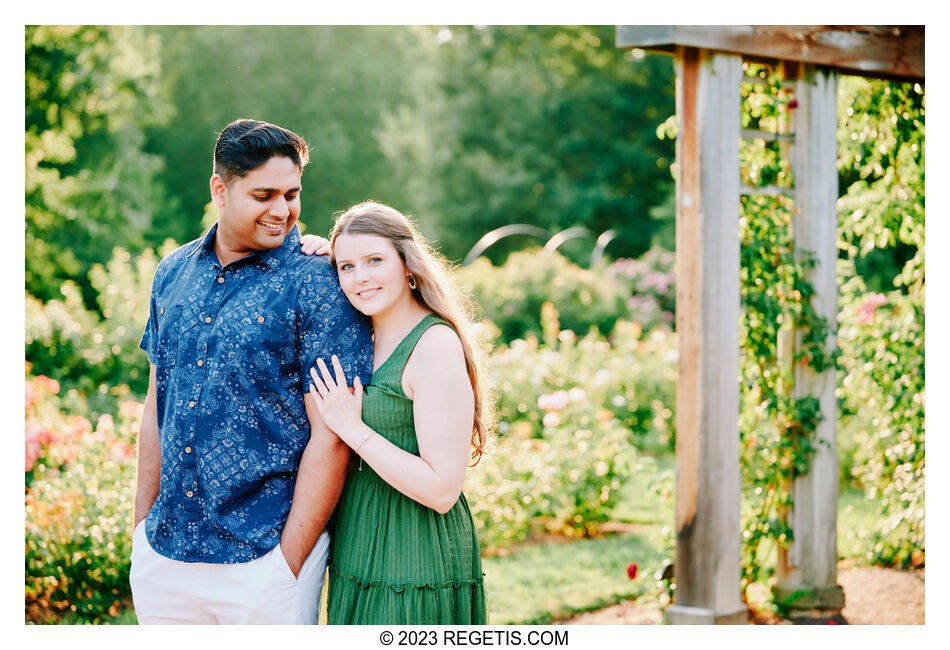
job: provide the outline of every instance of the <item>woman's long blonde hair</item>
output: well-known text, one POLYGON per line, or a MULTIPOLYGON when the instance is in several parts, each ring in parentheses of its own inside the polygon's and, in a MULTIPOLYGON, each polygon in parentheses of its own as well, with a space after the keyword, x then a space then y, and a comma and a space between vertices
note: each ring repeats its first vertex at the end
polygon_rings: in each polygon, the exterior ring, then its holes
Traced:
POLYGON ((473 466, 480 459, 488 439, 489 410, 483 402, 484 391, 480 379, 481 351, 473 345, 467 329, 472 322, 473 304, 470 298, 459 290, 449 274, 451 267, 445 258, 432 249, 410 220, 396 209, 374 201, 367 201, 351 207, 337 217, 330 236, 331 262, 336 267, 335 242, 340 234, 361 234, 383 237, 391 242, 415 280, 415 287, 411 293, 420 304, 448 322, 454 328, 460 339, 474 396, 474 417, 471 443, 473 466))

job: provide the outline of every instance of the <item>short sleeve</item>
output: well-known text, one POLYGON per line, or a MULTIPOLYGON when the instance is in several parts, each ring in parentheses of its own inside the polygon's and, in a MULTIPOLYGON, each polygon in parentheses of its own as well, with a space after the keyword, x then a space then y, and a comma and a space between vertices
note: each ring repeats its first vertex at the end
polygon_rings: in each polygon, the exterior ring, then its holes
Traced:
POLYGON ((149 315, 139 346, 146 353, 151 364, 157 365, 157 348, 158 340, 156 307, 157 303, 157 281, 159 272, 157 269, 150 294, 149 307, 149 315))
POLYGON ((344 371, 348 385, 353 385, 354 377, 358 375, 363 385, 369 384, 372 373, 372 329, 369 319, 350 304, 339 285, 336 273, 324 258, 320 264, 314 264, 313 272, 303 283, 298 303, 298 313, 300 317, 300 351, 302 392, 309 392, 311 381, 309 370, 316 365, 318 358, 323 358, 329 368, 332 355, 338 356, 344 371))

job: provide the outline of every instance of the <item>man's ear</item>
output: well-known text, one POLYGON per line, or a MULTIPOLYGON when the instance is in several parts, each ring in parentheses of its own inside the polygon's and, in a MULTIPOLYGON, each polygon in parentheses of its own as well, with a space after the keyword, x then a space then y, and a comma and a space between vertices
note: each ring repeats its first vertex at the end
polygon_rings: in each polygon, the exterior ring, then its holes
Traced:
POLYGON ((223 178, 218 174, 216 173, 212 175, 210 181, 211 201, 219 208, 224 207, 226 202, 227 186, 223 178))

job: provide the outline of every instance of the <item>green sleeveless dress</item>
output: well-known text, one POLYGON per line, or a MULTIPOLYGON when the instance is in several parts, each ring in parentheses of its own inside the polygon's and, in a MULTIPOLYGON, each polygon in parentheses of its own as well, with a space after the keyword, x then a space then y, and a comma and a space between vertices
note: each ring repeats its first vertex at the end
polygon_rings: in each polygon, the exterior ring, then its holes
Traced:
MULTIPOLYGON (((445 515, 415 501, 389 485, 364 462, 351 464, 334 516, 329 560, 327 620, 329 624, 485 624, 487 620, 483 578, 478 541, 464 493, 445 515)), ((364 387, 362 419, 368 426, 408 453, 420 455, 414 425, 413 402, 402 391, 401 379, 406 362, 424 331, 438 323, 449 323, 430 313, 400 342, 387 360, 373 373, 370 383, 364 387)))

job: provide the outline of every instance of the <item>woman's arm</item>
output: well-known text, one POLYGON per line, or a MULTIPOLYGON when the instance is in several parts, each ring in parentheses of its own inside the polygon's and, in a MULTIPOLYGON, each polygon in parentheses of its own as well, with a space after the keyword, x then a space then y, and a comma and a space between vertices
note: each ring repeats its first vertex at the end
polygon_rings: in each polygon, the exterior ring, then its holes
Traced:
MULTIPOLYGON (((404 386, 410 390, 406 394, 413 399, 415 424, 420 456, 416 456, 401 449, 353 417, 355 402, 341 405, 348 395, 325 382, 332 393, 325 398, 314 397, 323 400, 322 412, 329 426, 349 445, 391 486, 420 503, 443 514, 453 507, 461 493, 469 458, 474 410, 474 399, 459 338, 451 329, 440 324, 428 329, 418 342, 404 370, 404 386), (342 418, 333 417, 346 412, 342 418)), ((357 387, 352 399, 361 401, 361 387, 357 387)), ((336 367, 337 376, 343 375, 340 367, 336 367)))

